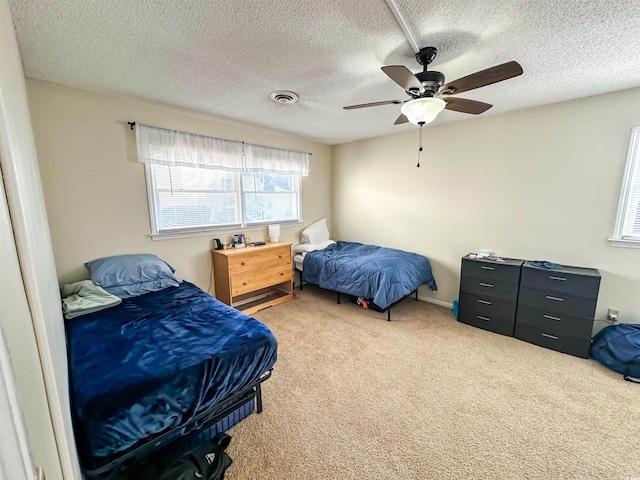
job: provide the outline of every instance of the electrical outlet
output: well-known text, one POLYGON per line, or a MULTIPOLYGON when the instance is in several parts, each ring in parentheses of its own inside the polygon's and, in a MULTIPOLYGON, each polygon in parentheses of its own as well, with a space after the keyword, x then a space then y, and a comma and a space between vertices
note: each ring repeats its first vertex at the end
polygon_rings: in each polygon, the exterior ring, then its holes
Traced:
POLYGON ((607 318, 612 321, 614 321, 614 322, 618 320, 620 313, 620 309, 610 308, 608 310, 607 318))

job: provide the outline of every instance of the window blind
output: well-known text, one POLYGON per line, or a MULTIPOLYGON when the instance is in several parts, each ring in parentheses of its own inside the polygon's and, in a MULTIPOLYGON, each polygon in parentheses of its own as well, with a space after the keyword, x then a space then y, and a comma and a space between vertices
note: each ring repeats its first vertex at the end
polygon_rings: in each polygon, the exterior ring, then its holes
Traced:
POLYGON ((623 188, 621 196, 620 207, 622 209, 619 237, 625 240, 629 240, 640 241, 640 127, 636 127, 632 131, 628 153, 627 163, 623 183, 623 188))

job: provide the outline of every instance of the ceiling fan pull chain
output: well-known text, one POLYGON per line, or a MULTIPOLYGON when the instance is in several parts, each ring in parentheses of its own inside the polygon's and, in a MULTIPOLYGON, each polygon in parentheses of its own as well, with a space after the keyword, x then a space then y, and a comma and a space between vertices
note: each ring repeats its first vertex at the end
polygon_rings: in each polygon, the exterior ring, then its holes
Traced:
POLYGON ((419 124, 420 128, 419 133, 419 142, 418 157, 417 168, 421 167, 420 166, 420 157, 422 150, 423 152, 422 141, 422 131, 424 124, 424 122, 420 122, 419 124))

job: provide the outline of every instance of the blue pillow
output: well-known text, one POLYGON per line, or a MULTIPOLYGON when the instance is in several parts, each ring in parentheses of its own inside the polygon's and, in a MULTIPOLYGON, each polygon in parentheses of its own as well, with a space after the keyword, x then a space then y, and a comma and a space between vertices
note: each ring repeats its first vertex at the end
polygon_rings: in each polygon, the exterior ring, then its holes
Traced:
POLYGON ((179 286, 180 282, 173 274, 176 270, 153 254, 137 254, 135 255, 124 255, 101 258, 85 263, 86 267, 89 271, 93 282, 112 294, 122 298, 127 298, 159 290, 172 286, 179 286))

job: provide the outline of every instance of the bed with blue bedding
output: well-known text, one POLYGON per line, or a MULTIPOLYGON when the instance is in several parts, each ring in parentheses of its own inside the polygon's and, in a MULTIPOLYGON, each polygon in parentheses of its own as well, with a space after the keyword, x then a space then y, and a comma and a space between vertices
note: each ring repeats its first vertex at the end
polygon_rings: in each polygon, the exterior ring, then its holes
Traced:
POLYGON ((270 329, 260 322, 222 303, 190 283, 184 281, 179 285, 125 299, 116 306, 67 321, 67 335, 73 419, 78 451, 86 476, 102 474, 126 457, 136 459, 132 453, 143 452, 143 456, 161 444, 168 444, 199 430, 213 418, 217 421, 241 402, 256 399, 260 411, 260 382, 267 378, 277 358, 277 341, 270 329))
POLYGON ((421 255, 401 250, 345 241, 338 241, 318 250, 310 251, 304 255, 302 274, 302 281, 317 285, 322 288, 357 297, 362 297, 373 302, 382 311, 389 311, 391 306, 412 293, 417 293, 417 289, 422 285, 428 285, 433 291, 437 290, 429 259, 421 255))

